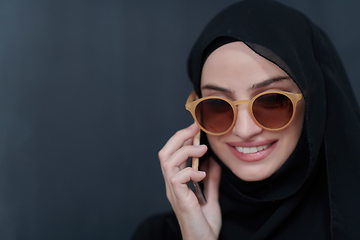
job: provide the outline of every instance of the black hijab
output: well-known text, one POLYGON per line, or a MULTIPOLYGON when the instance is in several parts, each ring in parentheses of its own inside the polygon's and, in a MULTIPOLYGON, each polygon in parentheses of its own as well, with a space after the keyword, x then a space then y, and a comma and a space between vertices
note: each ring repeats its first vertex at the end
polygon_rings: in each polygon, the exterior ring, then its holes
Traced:
MULTIPOLYGON (((272 176, 264 181, 254 182, 245 182, 238 178, 212 153, 222 168, 222 178, 220 188, 220 202, 223 215, 223 224, 219 239, 360 239, 360 211, 358 207, 360 200, 360 112, 342 64, 333 46, 326 35, 304 15, 295 10, 270 0, 247 0, 232 5, 221 12, 207 25, 192 49, 188 64, 188 72, 196 92, 200 96, 200 82, 202 67, 207 56, 218 47, 233 41, 242 41, 254 51, 283 69, 296 83, 304 95, 306 106, 305 120, 302 133, 296 148, 284 165, 272 176)), ((206 137, 202 140, 206 142, 206 137)))

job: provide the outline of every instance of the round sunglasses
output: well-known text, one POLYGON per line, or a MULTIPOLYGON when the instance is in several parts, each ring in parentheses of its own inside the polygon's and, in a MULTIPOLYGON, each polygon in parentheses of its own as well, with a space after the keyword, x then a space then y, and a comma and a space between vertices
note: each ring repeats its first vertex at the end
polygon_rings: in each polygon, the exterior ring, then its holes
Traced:
POLYGON ((223 97, 211 96, 198 99, 196 93, 192 92, 188 98, 185 107, 192 115, 195 121, 205 133, 216 135, 222 135, 227 133, 235 124, 237 117, 237 105, 248 104, 248 112, 255 123, 262 128, 271 131, 277 131, 286 128, 292 121, 295 114, 298 101, 303 98, 303 94, 298 94, 281 91, 267 91, 257 95, 250 100, 245 100, 231 101, 223 97))

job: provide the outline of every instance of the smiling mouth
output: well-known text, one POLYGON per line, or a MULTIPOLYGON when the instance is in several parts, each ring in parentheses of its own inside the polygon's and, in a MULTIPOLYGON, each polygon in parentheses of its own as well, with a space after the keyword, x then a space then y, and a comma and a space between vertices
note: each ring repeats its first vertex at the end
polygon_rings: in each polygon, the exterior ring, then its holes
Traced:
POLYGON ((265 145, 254 147, 234 147, 238 152, 246 154, 255 153, 262 151, 268 148, 276 142, 271 143, 266 145, 265 145))

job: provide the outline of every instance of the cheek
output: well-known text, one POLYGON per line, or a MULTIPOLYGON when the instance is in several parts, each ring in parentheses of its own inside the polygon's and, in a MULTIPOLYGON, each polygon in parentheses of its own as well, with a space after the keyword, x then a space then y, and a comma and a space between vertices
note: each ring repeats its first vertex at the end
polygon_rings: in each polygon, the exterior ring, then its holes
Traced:
POLYGON ((219 146, 219 140, 218 138, 220 137, 209 135, 207 135, 207 138, 210 146, 214 151, 217 147, 218 144, 219 146))
POLYGON ((305 106, 304 102, 299 102, 298 107, 297 105, 297 110, 292 123, 285 129, 284 128, 283 138, 284 144, 287 149, 288 150, 285 150, 290 157, 291 152, 292 153, 296 146, 300 137, 302 131, 304 120, 305 110, 305 106))
POLYGON ((294 124, 293 124, 296 129, 297 130, 295 130, 299 136, 302 130, 304 122, 305 110, 305 103, 303 98, 298 104, 296 110, 296 112, 294 118, 294 124))
POLYGON ((220 137, 219 136, 207 135, 208 141, 211 148, 218 157, 220 158, 224 157, 223 154, 224 156, 225 145, 221 143, 220 137))

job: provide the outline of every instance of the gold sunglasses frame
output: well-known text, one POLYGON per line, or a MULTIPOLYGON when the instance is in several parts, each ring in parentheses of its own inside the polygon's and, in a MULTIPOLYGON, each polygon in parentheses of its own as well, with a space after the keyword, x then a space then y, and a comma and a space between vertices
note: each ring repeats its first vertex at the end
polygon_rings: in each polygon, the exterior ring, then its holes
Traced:
POLYGON ((199 127, 205 132, 212 135, 223 135, 232 129, 236 122, 238 113, 237 106, 243 104, 248 104, 248 112, 254 122, 260 127, 266 130, 273 131, 277 131, 281 130, 285 128, 292 122, 296 112, 297 103, 304 97, 301 93, 299 94, 282 91, 269 91, 261 93, 255 96, 250 100, 242 100, 232 101, 222 97, 214 96, 205 97, 199 99, 194 90, 189 96, 185 105, 185 107, 191 114, 193 118, 199 127), (276 93, 284 95, 288 97, 291 101, 293 105, 293 113, 291 118, 288 123, 284 126, 280 128, 274 129, 265 127, 259 123, 253 115, 252 106, 255 100, 259 97, 266 94, 270 94, 271 93, 276 93), (234 114, 234 118, 232 123, 230 127, 226 131, 219 133, 214 133, 204 129, 198 121, 195 114, 195 110, 197 105, 201 102, 208 99, 220 99, 226 101, 232 108, 234 114))

